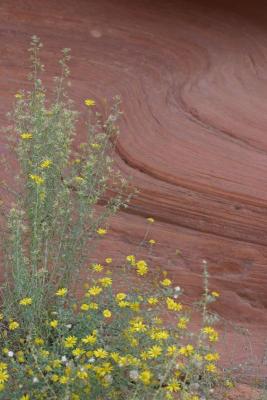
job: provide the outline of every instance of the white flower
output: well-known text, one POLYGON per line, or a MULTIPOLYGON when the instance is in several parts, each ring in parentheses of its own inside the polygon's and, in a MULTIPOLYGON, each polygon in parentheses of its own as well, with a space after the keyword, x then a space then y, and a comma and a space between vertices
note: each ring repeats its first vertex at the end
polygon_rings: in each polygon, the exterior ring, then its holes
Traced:
POLYGON ((65 326, 69 329, 71 329, 72 325, 73 324, 68 324, 65 326))
POLYGON ((175 291, 180 292, 181 290, 182 289, 178 286, 177 285, 174 289, 175 291))
POLYGON ((8 351, 7 355, 9 356, 7 357, 13 357, 14 356, 14 352, 12 351, 8 351))
POLYGON ((129 372, 129 376, 131 380, 136 381, 138 380, 139 376, 139 374, 137 370, 132 370, 129 372))
POLYGON ((67 357, 66 356, 62 356, 61 360, 62 362, 66 362, 67 361, 67 357))
POLYGON ((36 377, 33 378, 33 383, 38 383, 39 381, 40 380, 36 377))
POLYGON ((104 379, 106 383, 112 383, 113 379, 112 375, 109 374, 105 376, 104 379))
POLYGON ((92 357, 88 360, 90 363, 94 363, 95 362, 95 358, 93 357, 92 357))

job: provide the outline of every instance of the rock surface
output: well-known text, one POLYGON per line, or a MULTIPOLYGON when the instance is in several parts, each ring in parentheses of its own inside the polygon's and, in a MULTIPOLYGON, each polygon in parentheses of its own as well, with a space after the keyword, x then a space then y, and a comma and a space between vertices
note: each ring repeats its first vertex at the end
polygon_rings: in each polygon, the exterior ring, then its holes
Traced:
MULTIPOLYGON (((128 210, 112 220, 109 238, 102 242, 102 250, 116 258, 121 251, 128 252, 142 240, 145 230, 144 217, 153 216, 156 221, 148 235, 157 241, 151 264, 163 266, 178 285, 184 288, 189 301, 201 294, 201 259, 207 259, 210 267, 211 287, 221 292, 221 299, 216 309, 226 321, 239 322, 250 329, 249 341, 255 354, 262 361, 267 322, 267 77, 267 5, 264 0, 245 3, 241 1, 137 0, 133 2, 120 0, 45 0, 2 0, 0 6, 1 35, 0 40, 0 124, 5 123, 5 114, 12 106, 14 92, 27 85, 28 59, 27 49, 32 34, 40 36, 44 44, 43 59, 47 70, 48 86, 58 68, 56 63, 61 47, 72 48, 72 84, 71 93, 79 109, 83 110, 82 99, 89 97, 95 98, 100 106, 114 95, 122 95, 124 115, 121 125, 122 134, 117 144, 116 163, 126 176, 130 176, 140 192, 128 210), (180 256, 175 255, 176 248, 180 250, 180 256)), ((231 334, 236 339, 235 350, 241 363, 249 355, 238 334, 231 334)), ((5 135, 1 133, 0 144, 1 155, 5 153, 5 135)), ((11 180, 14 171, 10 168, 4 176, 11 180)))

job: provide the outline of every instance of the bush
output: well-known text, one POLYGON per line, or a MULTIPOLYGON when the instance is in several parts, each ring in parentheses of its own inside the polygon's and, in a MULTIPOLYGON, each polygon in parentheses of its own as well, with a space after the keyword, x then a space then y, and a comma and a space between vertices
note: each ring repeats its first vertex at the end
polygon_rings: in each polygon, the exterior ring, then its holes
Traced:
MULTIPOLYGON (((181 288, 174 288, 165 272, 156 273, 150 270, 148 261, 136 259, 135 255, 128 255, 115 270, 112 259, 106 258, 105 265, 90 263, 90 250, 97 238, 107 233, 106 219, 129 201, 128 186, 120 174, 114 171, 112 154, 118 133, 117 121, 120 114, 118 97, 114 103, 107 118, 94 111, 95 103, 94 99, 85 99, 85 105, 88 109, 87 141, 80 146, 79 155, 72 150, 77 115, 65 89, 69 72, 68 65, 69 51, 65 48, 61 62, 62 74, 56 81, 53 101, 48 103, 45 90, 39 76, 43 69, 39 58, 40 42, 35 36, 30 49, 33 69, 30 78, 33 84, 33 90, 16 93, 15 111, 9 115, 14 123, 11 131, 16 133, 15 147, 21 167, 19 184, 21 191, 8 215, 7 222, 8 233, 5 243, 5 255, 6 277, 1 318, 0 399, 106 399, 154 400, 178 398, 184 400, 213 399, 214 388, 223 380, 216 364, 220 356, 214 348, 219 336, 213 325, 216 320, 208 311, 208 304, 216 300, 218 293, 209 291, 207 267, 204 263, 204 294, 201 300, 202 325, 197 333, 189 329, 190 309, 177 300, 182 294, 181 288), (89 263, 88 274, 84 296, 76 298, 74 284, 81 268, 89 263), (129 278, 133 284, 125 291, 129 278), (120 280, 114 275, 113 270, 120 275, 120 280)), ((148 225, 155 221, 148 218, 148 225)), ((155 242, 151 238, 150 247, 155 242)), ((226 380, 226 386, 232 383, 226 380)))

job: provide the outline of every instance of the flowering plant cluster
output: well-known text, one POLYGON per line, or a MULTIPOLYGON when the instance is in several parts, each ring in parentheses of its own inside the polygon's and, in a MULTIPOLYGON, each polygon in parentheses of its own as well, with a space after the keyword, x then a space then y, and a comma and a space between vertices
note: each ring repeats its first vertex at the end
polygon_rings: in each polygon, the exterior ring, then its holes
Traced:
MULTIPOLYGON (((2 329, 0 363, 0 398, 24 399, 124 399, 173 399, 196 400, 212 398, 212 389, 221 380, 218 373, 217 362, 220 356, 214 347, 218 339, 218 333, 212 325, 204 324, 199 331, 193 334, 190 329, 190 309, 181 303, 182 292, 179 287, 174 287, 165 272, 161 273, 153 287, 148 285, 143 291, 143 280, 152 273, 146 261, 136 259, 134 255, 129 255, 120 270, 120 275, 125 274, 126 279, 137 279, 136 287, 126 291, 118 287, 113 277, 113 260, 107 257, 103 264, 92 263, 88 268, 88 276, 83 295, 75 301, 67 287, 60 287, 55 291, 50 307, 36 325, 30 322, 31 311, 35 306, 33 299, 27 296, 20 299, 17 305, 19 311, 16 319, 1 315, 1 325, 2 329)), ((216 299, 218 292, 212 292, 208 294, 212 301, 216 299)))
MULTIPOLYGON (((118 133, 119 101, 117 98, 107 117, 95 112, 96 100, 89 98, 83 101, 88 112, 87 139, 75 152, 72 145, 77 114, 65 90, 68 70, 69 51, 65 49, 61 60, 62 74, 55 81, 54 101, 49 103, 39 75, 44 70, 38 55, 42 45, 35 36, 30 50, 33 68, 30 78, 33 84, 33 91, 17 93, 14 112, 10 116, 13 122, 11 129, 16 134, 15 146, 21 169, 16 189, 8 190, 8 195, 14 195, 11 210, 6 203, 4 213, 7 217, 5 244, 5 285, 2 295, 0 322, 0 399, 7 400, 59 399, 72 400, 84 399, 101 400, 161 400, 166 399, 197 400, 212 399, 214 389, 222 379, 218 366, 219 355, 215 348, 219 336, 213 325, 215 320, 208 311, 208 304, 216 300, 219 294, 208 289, 208 276, 206 268, 204 275, 204 294, 202 300, 202 324, 197 332, 190 329, 190 308, 181 302, 182 290, 174 285, 165 271, 154 272, 149 259, 139 258, 138 254, 132 254, 115 263, 110 256, 100 263, 89 263, 83 294, 75 295, 79 274, 91 258, 90 251, 96 240, 107 235, 106 219, 129 201, 128 186, 123 178, 113 168, 113 153, 118 133), (112 189, 107 197, 107 189, 112 189)), ((146 235, 144 241, 149 248, 149 258, 156 241, 146 235)), ((154 218, 148 217, 148 226, 154 223, 154 218)))

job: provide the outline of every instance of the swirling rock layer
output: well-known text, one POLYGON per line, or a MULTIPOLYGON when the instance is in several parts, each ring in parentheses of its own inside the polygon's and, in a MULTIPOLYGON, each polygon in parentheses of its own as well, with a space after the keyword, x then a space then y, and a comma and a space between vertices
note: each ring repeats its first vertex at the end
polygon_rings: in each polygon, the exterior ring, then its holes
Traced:
MULTIPOLYGON (((3 0, 0 5, 1 36, 0 41, 0 119, 5 122, 5 114, 11 107, 14 93, 27 83, 25 78, 28 71, 27 49, 31 35, 38 34, 44 43, 43 58, 47 68, 47 77, 52 78, 58 68, 56 62, 61 47, 72 48, 72 94, 79 109, 83 110, 82 99, 89 97, 95 98, 99 105, 117 93, 122 97, 124 114, 116 156, 117 165, 126 176, 130 176, 140 192, 128 210, 112 220, 109 238, 102 244, 102 250, 115 258, 122 251, 127 252, 142 239, 145 229, 144 217, 153 216, 156 220, 149 235, 157 241, 151 265, 161 265, 168 270, 175 283, 184 288, 189 300, 195 299, 201 292, 201 261, 204 257, 210 263, 211 287, 221 292, 222 298, 216 309, 226 320, 247 322, 255 332, 253 338, 257 349, 261 349, 267 323, 267 133, 267 6, 265 1, 245 2, 185 0, 170 1, 76 0, 3 0), (175 255, 176 248, 180 251, 179 256, 175 255)), ((2 135, 0 144, 3 154, 6 137, 2 135)))

